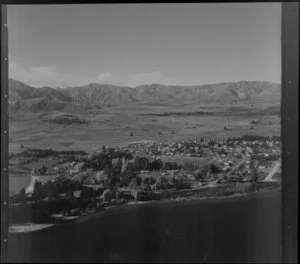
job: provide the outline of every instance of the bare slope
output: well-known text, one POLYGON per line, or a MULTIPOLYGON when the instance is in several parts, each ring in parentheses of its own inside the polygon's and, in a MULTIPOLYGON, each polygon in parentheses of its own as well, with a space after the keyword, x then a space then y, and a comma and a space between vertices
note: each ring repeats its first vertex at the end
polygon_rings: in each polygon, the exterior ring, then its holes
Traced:
POLYGON ((35 88, 11 79, 9 85, 11 109, 21 111, 35 111, 54 110, 72 109, 71 105, 75 103, 84 109, 84 106, 97 107, 112 105, 132 104, 136 103, 147 104, 213 104, 217 105, 222 104, 249 103, 267 103, 273 105, 279 105, 281 92, 279 84, 264 82, 247 82, 225 83, 197 86, 168 86, 157 84, 139 86, 134 88, 117 86, 104 84, 89 84, 84 86, 61 89, 54 89, 49 87, 35 88))

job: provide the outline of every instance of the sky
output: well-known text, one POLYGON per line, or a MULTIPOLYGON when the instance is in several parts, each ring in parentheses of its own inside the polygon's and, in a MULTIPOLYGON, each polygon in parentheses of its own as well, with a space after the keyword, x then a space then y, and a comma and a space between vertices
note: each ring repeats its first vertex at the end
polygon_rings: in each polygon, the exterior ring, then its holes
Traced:
POLYGON ((202 3, 178 4, 113 4, 57 5, 8 5, 9 59, 9 77, 19 80, 54 82, 66 82, 73 85, 82 85, 90 83, 107 83, 134 87, 138 85, 156 83, 171 85, 197 85, 224 82, 247 81, 266 81, 280 83, 281 79, 281 3, 202 3))

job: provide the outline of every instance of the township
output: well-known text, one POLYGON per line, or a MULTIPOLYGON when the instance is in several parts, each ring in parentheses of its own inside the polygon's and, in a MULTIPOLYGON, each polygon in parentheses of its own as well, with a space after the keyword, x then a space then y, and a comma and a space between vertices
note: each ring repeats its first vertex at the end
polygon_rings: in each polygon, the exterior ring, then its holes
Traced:
POLYGON ((157 142, 151 141, 135 142, 113 148, 104 145, 100 151, 89 154, 82 151, 61 151, 34 149, 26 149, 18 154, 13 154, 10 158, 11 166, 27 166, 34 163, 31 173, 31 183, 19 193, 11 196, 11 208, 10 216, 12 222, 25 221, 42 222, 51 219, 66 219, 72 216, 77 216, 112 206, 141 201, 180 199, 226 196, 269 188, 279 187, 281 179, 281 144, 280 137, 243 136, 239 138, 231 138, 224 140, 215 140, 193 139, 170 142, 157 142), (27 210, 35 210, 35 214, 23 214, 27 210), (27 219, 29 216, 35 219, 27 219))

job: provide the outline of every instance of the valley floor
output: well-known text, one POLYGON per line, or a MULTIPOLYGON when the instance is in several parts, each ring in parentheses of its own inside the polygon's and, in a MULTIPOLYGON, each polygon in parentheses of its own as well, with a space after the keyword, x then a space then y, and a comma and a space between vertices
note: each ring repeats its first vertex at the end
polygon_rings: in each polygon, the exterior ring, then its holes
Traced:
POLYGON ((20 152, 22 146, 29 148, 51 148, 59 150, 82 150, 90 152, 99 150, 104 145, 114 146, 138 141, 151 140, 159 141, 170 140, 179 140, 189 138, 198 138, 213 139, 235 137, 247 134, 267 136, 280 135, 280 118, 276 115, 267 115, 264 111, 265 106, 260 105, 251 107, 249 105, 230 107, 232 106, 170 106, 166 105, 156 106, 130 105, 124 106, 107 107, 89 112, 81 112, 71 113, 74 117, 69 123, 62 118, 70 113, 52 112, 41 114, 26 114, 11 118, 9 122, 9 152, 20 152), (82 123, 77 121, 82 119, 82 123))

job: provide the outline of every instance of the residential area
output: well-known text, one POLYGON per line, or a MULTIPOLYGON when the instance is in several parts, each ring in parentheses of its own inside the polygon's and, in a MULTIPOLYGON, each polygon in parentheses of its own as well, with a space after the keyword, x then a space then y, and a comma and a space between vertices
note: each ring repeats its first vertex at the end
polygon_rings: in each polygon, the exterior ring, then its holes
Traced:
POLYGON ((10 222, 35 222, 66 221, 113 206, 156 200, 174 200, 211 197, 221 197, 279 187, 281 178, 281 141, 279 137, 244 136, 239 138, 231 138, 224 140, 208 140, 200 139, 172 142, 137 142, 116 147, 102 146, 100 151, 91 154, 79 151, 60 151, 24 148, 23 152, 11 155, 9 164, 14 167, 27 168, 30 174, 30 185, 10 197, 10 222))

